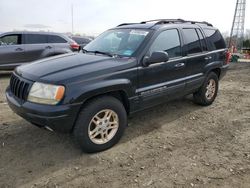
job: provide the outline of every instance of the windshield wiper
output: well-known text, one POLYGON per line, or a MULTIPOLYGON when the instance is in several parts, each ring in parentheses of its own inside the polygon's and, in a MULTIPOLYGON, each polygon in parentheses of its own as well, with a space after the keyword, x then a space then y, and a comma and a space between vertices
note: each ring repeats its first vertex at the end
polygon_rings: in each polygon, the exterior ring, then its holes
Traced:
POLYGON ((89 52, 85 49, 83 48, 82 48, 82 52, 85 53, 89 52))
POLYGON ((83 49, 83 52, 86 53, 90 53, 99 54, 106 55, 110 57, 114 57, 114 55, 110 53, 106 52, 98 51, 99 50, 93 51, 89 51, 85 49, 83 49))

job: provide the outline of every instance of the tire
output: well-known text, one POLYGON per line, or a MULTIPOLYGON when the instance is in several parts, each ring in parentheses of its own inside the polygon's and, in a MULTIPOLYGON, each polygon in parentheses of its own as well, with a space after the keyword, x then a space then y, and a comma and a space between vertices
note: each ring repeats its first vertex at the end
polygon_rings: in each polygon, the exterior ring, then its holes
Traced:
POLYGON ((212 72, 210 72, 206 78, 203 84, 199 90, 193 94, 194 100, 194 102, 200 105, 205 106, 211 105, 214 101, 217 95, 218 91, 219 82, 218 81, 218 77, 216 73, 212 72), (211 84, 210 86, 209 88, 209 84, 211 84), (211 86, 212 85, 214 86, 211 86), (212 89, 209 89, 210 88, 212 89), (208 95, 209 94, 211 95, 208 95))
POLYGON ((102 96, 104 97, 99 97, 92 100, 87 103, 80 112, 77 119, 73 132, 74 139, 84 152, 88 153, 99 152, 110 148, 118 142, 122 136, 127 125, 127 114, 125 109, 122 103, 117 99, 113 97, 109 96, 102 96))

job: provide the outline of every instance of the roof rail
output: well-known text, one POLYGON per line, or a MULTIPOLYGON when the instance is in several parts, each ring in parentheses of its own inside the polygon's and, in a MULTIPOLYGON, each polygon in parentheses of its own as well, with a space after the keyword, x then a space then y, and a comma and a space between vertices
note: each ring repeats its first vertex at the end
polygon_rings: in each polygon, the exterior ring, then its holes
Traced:
POLYGON ((128 25, 139 24, 137 23, 121 23, 123 24, 119 24, 117 27, 128 25))
POLYGON ((200 22, 198 21, 187 21, 185 22, 190 22, 192 24, 202 24, 213 27, 213 25, 212 24, 205 21, 200 22))
POLYGON ((123 23, 117 26, 117 27, 122 26, 136 24, 145 24, 149 22, 157 22, 153 25, 167 24, 170 23, 185 23, 198 24, 202 24, 213 27, 213 25, 212 24, 205 21, 201 22, 197 21, 189 21, 181 19, 157 19, 153 20, 143 21, 139 23, 123 23))
POLYGON ((155 25, 162 24, 170 23, 174 23, 178 22, 181 23, 186 21, 182 19, 153 19, 155 20, 144 21, 140 23, 143 24, 150 22, 156 22, 155 25))
POLYGON ((150 22, 156 22, 155 25, 163 24, 172 23, 185 23, 198 24, 202 24, 210 26, 214 26, 212 24, 204 21, 203 22, 195 21, 189 21, 181 19, 156 19, 154 20, 144 21, 140 23, 143 24, 150 22))

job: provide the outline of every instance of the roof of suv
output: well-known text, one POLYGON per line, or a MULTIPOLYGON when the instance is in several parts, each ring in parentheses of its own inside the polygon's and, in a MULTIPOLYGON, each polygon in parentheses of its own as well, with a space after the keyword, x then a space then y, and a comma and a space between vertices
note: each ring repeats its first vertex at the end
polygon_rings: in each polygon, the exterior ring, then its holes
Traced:
POLYGON ((74 40, 70 38, 70 37, 65 34, 61 33, 49 32, 45 32, 39 31, 41 32, 33 31, 11 31, 13 32, 9 32, 1 33, 0 36, 16 34, 36 34, 40 35, 38 34, 45 35, 52 35, 59 36, 63 38, 68 42, 74 42, 74 40))
POLYGON ((197 26, 209 28, 214 28, 212 24, 209 23, 204 21, 205 22, 192 21, 188 21, 181 19, 156 19, 158 20, 153 20, 145 21, 138 23, 124 23, 117 26, 116 28, 125 28, 130 29, 128 28, 148 29, 152 29, 156 30, 162 27, 173 26, 173 25, 180 26, 188 26, 192 25, 193 27, 197 27, 197 26))
POLYGON ((1 35, 5 34, 3 35, 10 34, 47 34, 52 35, 67 36, 64 34, 60 33, 50 32, 36 31, 13 31, 9 32, 1 33, 1 35))

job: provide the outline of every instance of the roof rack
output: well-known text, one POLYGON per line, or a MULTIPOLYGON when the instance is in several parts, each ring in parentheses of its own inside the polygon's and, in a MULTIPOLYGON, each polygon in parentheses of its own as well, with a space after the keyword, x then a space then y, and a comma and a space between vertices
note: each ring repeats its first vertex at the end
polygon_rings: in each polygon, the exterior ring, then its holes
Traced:
POLYGON ((128 25, 139 24, 137 23, 121 23, 123 24, 119 24, 117 27, 128 25))
POLYGON ((156 20, 151 20, 145 21, 138 23, 124 23, 117 26, 117 27, 126 25, 139 24, 145 24, 151 22, 157 22, 153 25, 167 24, 172 23, 186 23, 197 24, 201 24, 205 25, 210 26, 212 27, 213 25, 212 24, 205 21, 201 22, 197 21, 189 21, 181 19, 154 19, 156 20))
POLYGON ((190 22, 192 24, 202 24, 213 27, 214 26, 210 23, 205 21, 200 22, 198 21, 184 21, 186 22, 190 22))
POLYGON ((145 21, 141 22, 141 24, 145 24, 149 22, 156 22, 155 25, 161 24, 174 23, 178 23, 176 22, 181 23, 185 22, 185 20, 181 19, 155 19, 153 20, 145 21))

